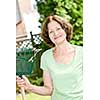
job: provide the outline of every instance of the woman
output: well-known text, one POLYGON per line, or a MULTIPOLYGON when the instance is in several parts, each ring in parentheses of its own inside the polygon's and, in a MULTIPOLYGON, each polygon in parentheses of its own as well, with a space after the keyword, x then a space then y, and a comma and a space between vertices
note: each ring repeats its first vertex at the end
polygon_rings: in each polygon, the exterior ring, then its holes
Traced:
POLYGON ((24 87, 24 89, 41 95, 51 95, 51 100, 82 100, 82 66, 82 47, 73 45, 69 43, 72 37, 73 29, 70 23, 60 16, 54 15, 46 18, 45 22, 44 22, 41 35, 44 40, 48 46, 49 45, 52 48, 48 50, 43 53, 41 57, 41 67, 43 70, 43 78, 44 86, 36 86, 31 84, 25 76, 24 75, 22 80, 18 76, 17 78, 17 82, 19 86, 20 87, 24 87))

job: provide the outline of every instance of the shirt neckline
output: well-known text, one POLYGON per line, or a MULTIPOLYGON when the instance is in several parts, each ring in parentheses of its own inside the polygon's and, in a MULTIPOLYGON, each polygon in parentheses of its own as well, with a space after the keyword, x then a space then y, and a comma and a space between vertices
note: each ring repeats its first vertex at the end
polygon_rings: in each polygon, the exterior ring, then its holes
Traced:
POLYGON ((73 45, 75 48, 75 53, 73 59, 67 64, 61 63, 57 63, 53 55, 53 48, 51 48, 51 55, 53 62, 57 65, 67 65, 67 66, 72 64, 72 62, 73 64, 76 58, 77 52, 77 46, 73 45))

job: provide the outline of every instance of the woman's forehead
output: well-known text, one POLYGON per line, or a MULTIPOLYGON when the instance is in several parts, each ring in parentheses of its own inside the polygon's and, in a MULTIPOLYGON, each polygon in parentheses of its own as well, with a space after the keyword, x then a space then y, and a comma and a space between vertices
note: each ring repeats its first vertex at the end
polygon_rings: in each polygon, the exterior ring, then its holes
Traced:
POLYGON ((61 27, 61 25, 56 21, 52 20, 52 21, 48 23, 48 29, 54 28, 57 27, 61 27))

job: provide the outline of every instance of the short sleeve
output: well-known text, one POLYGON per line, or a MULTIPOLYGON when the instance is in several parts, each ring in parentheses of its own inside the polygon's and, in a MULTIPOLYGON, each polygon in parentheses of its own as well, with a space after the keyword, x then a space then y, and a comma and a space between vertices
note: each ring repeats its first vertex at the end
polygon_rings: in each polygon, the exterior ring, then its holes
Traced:
POLYGON ((48 71, 47 63, 46 58, 46 53, 44 52, 41 57, 40 66, 41 69, 47 71, 48 71))

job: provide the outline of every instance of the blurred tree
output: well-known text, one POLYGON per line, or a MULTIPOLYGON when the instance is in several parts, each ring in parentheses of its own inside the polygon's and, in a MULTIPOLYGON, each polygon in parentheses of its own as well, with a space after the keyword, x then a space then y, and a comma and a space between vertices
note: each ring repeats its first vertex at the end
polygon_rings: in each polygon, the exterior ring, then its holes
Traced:
POLYGON ((72 40, 70 41, 72 44, 81 45, 82 47, 83 43, 83 0, 36 0, 38 9, 38 11, 40 14, 40 20, 39 20, 41 24, 44 20, 45 18, 46 17, 51 14, 56 14, 64 17, 69 20, 69 22, 73 25, 74 31, 72 32, 74 32, 72 40))

